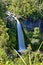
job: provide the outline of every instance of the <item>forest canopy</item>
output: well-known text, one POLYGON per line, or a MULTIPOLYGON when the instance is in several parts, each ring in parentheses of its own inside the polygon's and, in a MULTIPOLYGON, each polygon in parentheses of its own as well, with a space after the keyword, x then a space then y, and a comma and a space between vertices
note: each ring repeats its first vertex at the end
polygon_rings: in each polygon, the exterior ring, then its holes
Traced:
POLYGON ((6 11, 7 10, 14 12, 17 16, 23 17, 26 17, 31 15, 33 18, 34 19, 40 17, 38 18, 43 19, 43 0, 0 0, 0 9, 1 17, 6 11))

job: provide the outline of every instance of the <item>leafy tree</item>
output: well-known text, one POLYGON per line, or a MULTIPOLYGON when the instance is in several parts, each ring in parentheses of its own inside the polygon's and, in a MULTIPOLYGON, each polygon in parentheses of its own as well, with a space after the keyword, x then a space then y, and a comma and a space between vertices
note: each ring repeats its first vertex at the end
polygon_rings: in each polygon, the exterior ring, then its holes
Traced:
POLYGON ((0 19, 0 46, 2 46, 6 44, 8 43, 6 42, 10 39, 9 38, 7 31, 9 29, 7 29, 5 24, 4 23, 2 19, 0 19))
POLYGON ((0 1, 0 12, 2 17, 4 13, 6 10, 9 10, 13 12, 18 16, 22 17, 26 17, 31 15, 33 18, 34 19, 40 17, 38 18, 43 19, 43 1, 41 0, 4 0, 0 1), (34 4, 34 5, 33 6, 33 4, 34 4), (2 13, 1 14, 1 12, 2 12, 2 13))
POLYGON ((0 0, 0 17, 3 18, 5 14, 5 13, 7 10, 6 2, 5 2, 2 0, 0 0))
POLYGON ((40 32, 38 27, 36 27, 35 29, 34 27, 33 37, 32 35, 32 40, 31 41, 33 50, 38 49, 39 46, 41 42, 40 39, 41 39, 40 32))

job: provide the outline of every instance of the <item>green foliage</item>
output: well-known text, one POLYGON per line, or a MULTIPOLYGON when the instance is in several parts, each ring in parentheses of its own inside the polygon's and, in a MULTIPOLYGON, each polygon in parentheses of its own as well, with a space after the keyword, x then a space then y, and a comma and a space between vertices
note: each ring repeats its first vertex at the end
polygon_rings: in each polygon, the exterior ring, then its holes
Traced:
POLYGON ((10 39, 9 38, 7 31, 9 29, 7 29, 5 24, 4 24, 3 20, 0 19, 0 46, 4 46, 4 45, 8 43, 6 42, 10 39))
POLYGON ((6 45, 8 44, 9 36, 7 32, 8 31, 8 27, 7 29, 6 26, 3 21, 4 20, 0 19, 0 65, 10 65, 8 64, 12 65, 14 63, 12 62, 8 59, 7 53, 5 53, 9 50, 6 51, 6 47, 7 49, 6 45))
POLYGON ((32 38, 33 32, 29 31, 25 29, 24 30, 25 33, 28 38, 32 38))
POLYGON ((36 35, 39 35, 40 32, 38 27, 34 28, 34 33, 32 34, 36 35))
MULTIPOLYGON (((42 41, 42 37, 40 33, 40 31, 39 28, 37 27, 34 28, 34 32, 28 31, 28 30, 24 29, 25 37, 26 38, 25 40, 27 45, 26 46, 28 47, 28 44, 31 44, 32 50, 34 50, 34 51, 37 50, 42 41), (27 44, 27 43, 29 43, 27 44)), ((41 50, 43 50, 43 44, 41 48, 41 50)))
POLYGON ((39 49, 38 48, 40 43, 40 32, 38 27, 36 27, 35 29, 34 27, 33 37, 32 35, 32 40, 31 41, 33 50, 39 49), (35 48, 36 49, 34 49, 34 48, 35 48))
MULTIPOLYGON (((39 38, 40 40, 40 32, 38 27, 34 28, 34 30, 32 38, 33 39, 37 41, 39 38)), ((34 40, 34 42, 35 42, 35 41, 34 40)))
POLYGON ((12 48, 13 46, 16 50, 18 46, 17 45, 17 33, 16 22, 14 21, 10 21, 8 18, 7 27, 9 28, 8 32, 9 36, 9 42, 8 47, 12 48))
POLYGON ((31 15, 33 19, 37 19, 39 17, 41 19, 43 19, 43 1, 41 0, 1 0, 3 1, 0 0, 0 13, 1 15, 0 16, 3 17, 6 11, 9 10, 15 13, 17 16, 26 17, 31 15), (33 4, 34 4, 34 5, 33 6, 33 4))
POLYGON ((34 18, 33 19, 40 17, 42 20, 43 16, 43 1, 41 0, 42 1, 36 0, 9 0, 10 6, 9 4, 8 10, 9 10, 17 14, 17 16, 19 16, 23 17, 21 16, 25 17, 30 15, 34 18), (34 5, 33 6, 33 4, 34 4, 34 5))
POLYGON ((4 19, 4 16, 7 10, 14 12, 19 18, 19 16, 22 17, 26 18, 26 17, 31 15, 33 19, 34 20, 38 18, 40 18, 42 21, 43 17, 43 1, 41 0, 0 0, 0 18, 3 18, 1 19, 0 20, 0 65, 43 65, 43 54, 39 52, 40 47, 42 50, 43 48, 43 42, 39 39, 41 39, 41 37, 40 33, 39 28, 35 28, 33 33, 31 32, 29 32, 25 30, 26 38, 27 41, 25 42, 33 44, 30 46, 29 44, 26 51, 20 55, 16 50, 14 50, 17 49, 17 44, 16 33, 17 35, 16 25, 15 27, 13 23, 14 21, 13 22, 9 21, 7 22, 9 22, 7 26, 9 27, 7 28, 2 19, 4 19), (34 52, 31 51, 33 49, 35 49, 33 50, 38 49, 38 51, 34 52), (31 48, 32 45, 32 49, 31 48), (12 48, 16 48, 14 49, 12 48), (39 45, 41 46, 38 46, 39 45))
POLYGON ((5 14, 6 10, 7 12, 7 7, 5 2, 2 0, 0 0, 0 18, 3 18, 5 14))
POLYGON ((16 65, 16 64, 20 65, 18 64, 27 65, 39 65, 43 64, 43 54, 41 53, 39 52, 41 51, 39 51, 43 43, 41 43, 41 44, 36 52, 32 52, 31 49, 32 51, 30 44, 28 47, 26 51, 21 55, 15 50, 15 51, 18 55, 20 58, 18 58, 16 63, 14 64, 16 65))

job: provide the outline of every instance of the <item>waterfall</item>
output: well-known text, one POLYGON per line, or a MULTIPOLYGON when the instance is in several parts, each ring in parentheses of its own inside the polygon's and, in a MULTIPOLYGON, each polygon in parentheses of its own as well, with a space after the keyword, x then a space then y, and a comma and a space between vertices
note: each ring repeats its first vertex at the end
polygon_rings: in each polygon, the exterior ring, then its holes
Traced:
POLYGON ((18 39, 18 52, 22 52, 22 51, 26 50, 24 39, 24 37, 21 25, 18 19, 15 17, 15 19, 17 22, 17 27, 18 39))
POLYGON ((19 21, 15 15, 15 14, 12 13, 8 11, 9 12, 6 12, 7 17, 6 18, 6 19, 10 18, 11 21, 16 20, 17 22, 17 27, 18 39, 18 52, 24 52, 22 51, 26 50, 24 39, 24 37, 21 25, 19 21))

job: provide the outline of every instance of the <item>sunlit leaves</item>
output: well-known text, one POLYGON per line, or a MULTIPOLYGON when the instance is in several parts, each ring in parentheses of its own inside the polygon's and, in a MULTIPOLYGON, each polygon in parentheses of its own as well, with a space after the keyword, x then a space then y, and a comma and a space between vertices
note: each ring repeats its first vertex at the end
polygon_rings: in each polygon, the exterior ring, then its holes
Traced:
POLYGON ((3 20, 0 19, 0 46, 7 43, 7 41, 9 38, 7 31, 9 29, 7 29, 5 24, 4 24, 3 20))

